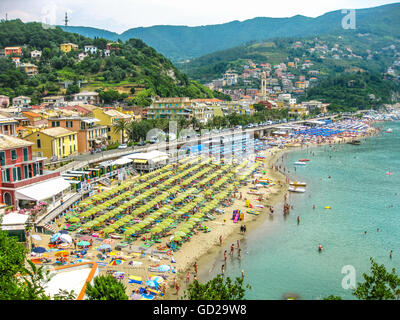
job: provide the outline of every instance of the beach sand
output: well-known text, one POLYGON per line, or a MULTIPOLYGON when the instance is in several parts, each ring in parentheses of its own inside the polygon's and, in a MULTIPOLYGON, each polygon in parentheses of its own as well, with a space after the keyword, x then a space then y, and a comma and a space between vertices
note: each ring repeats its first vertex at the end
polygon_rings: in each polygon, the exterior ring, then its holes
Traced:
MULTIPOLYGON (((125 263, 115 266, 100 266, 100 274, 106 274, 107 270, 111 270, 125 273, 125 277, 121 280, 127 288, 128 297, 133 291, 142 285, 128 283, 128 275, 141 276, 144 282, 151 276, 161 274, 148 271, 148 266, 158 264, 166 264, 176 268, 178 274, 167 273, 167 289, 164 297, 157 296, 157 299, 178 299, 182 298, 186 285, 185 275, 190 272, 190 280, 193 281, 194 271, 193 265, 196 261, 198 265, 198 273, 202 273, 205 267, 217 259, 223 260, 223 251, 232 243, 236 245, 236 241, 243 239, 244 235, 240 231, 240 225, 245 224, 248 232, 255 228, 269 217, 269 208, 283 201, 289 185, 283 172, 277 171, 273 168, 278 159, 285 153, 299 147, 286 147, 282 149, 275 147, 261 152, 267 159, 259 169, 266 172, 262 177, 271 179, 276 185, 266 188, 260 188, 260 191, 265 192, 263 201, 256 200, 259 196, 247 193, 254 184, 250 182, 245 186, 240 188, 230 207, 224 207, 224 214, 214 215, 217 219, 202 223, 210 228, 211 232, 205 233, 200 231, 187 242, 183 243, 180 249, 171 256, 165 256, 157 262, 158 257, 142 256, 129 250, 129 248, 124 248, 119 255, 125 258, 125 263), (249 200, 253 205, 261 204, 265 206, 259 215, 246 214, 245 198, 249 200), (232 222, 232 211, 237 209, 244 211, 244 221, 232 222), (174 279, 175 275, 181 288, 178 296, 174 287, 174 279), (132 260, 143 263, 138 267, 131 266, 127 263, 132 260), (221 247, 218 242, 221 235, 223 240, 221 247), (175 259, 177 263, 171 263, 171 257, 175 259), (242 193, 242 200, 238 200, 240 192, 242 193)), ((100 252, 95 249, 103 242, 94 241, 93 247, 89 249, 86 259, 99 262, 97 256, 100 252)), ((36 246, 47 247, 51 236, 40 234, 42 241, 34 241, 36 246)), ((333 143, 345 143, 355 138, 335 138, 333 143)), ((137 247, 143 242, 137 241, 131 245, 137 247)), ((370 131, 366 137, 376 133, 375 129, 370 131)), ((47 253, 46 255, 54 259, 54 253, 47 253)), ((63 217, 56 223, 64 223, 63 217)), ((276 210, 274 214, 282 214, 276 210)), ((104 262, 110 262, 107 258, 104 262)), ((318 145, 325 145, 329 142, 318 145)), ((360 136, 356 139, 364 138, 360 136)), ((163 239, 164 244, 167 239, 163 239)))

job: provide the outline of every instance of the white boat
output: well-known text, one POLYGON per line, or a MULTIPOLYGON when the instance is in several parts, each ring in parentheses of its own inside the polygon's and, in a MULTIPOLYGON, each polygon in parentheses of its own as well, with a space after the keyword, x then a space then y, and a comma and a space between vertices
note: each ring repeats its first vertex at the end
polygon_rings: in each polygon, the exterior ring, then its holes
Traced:
POLYGON ((386 133, 392 133, 393 129, 392 131, 392 128, 388 128, 386 131, 386 133))
POLYGON ((301 165, 305 166, 307 164, 304 162, 298 161, 293 163, 295 164, 293 165, 301 165))
POLYGON ((306 189, 304 188, 300 188, 292 186, 287 189, 291 192, 304 193, 305 193, 306 189))
POLYGON ((297 188, 297 186, 306 187, 307 183, 306 185, 306 182, 294 181, 290 181, 290 183, 288 183, 292 186, 296 186, 297 188))

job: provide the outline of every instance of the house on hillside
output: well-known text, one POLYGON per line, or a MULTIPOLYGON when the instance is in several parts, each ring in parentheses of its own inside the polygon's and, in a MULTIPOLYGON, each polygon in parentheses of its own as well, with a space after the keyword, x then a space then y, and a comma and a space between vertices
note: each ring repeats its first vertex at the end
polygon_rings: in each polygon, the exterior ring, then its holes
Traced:
POLYGON ((5 47, 4 52, 5 56, 9 56, 14 55, 20 56, 22 55, 22 51, 21 47, 5 47))
POLYGON ((73 95, 73 99, 74 103, 78 104, 88 104, 95 105, 99 104, 99 93, 95 92, 82 92, 73 95))
POLYGON ((31 51, 31 58, 34 59, 35 59, 39 60, 41 57, 42 53, 43 52, 38 50, 35 50, 31 51))
POLYGON ((12 99, 13 108, 14 107, 28 107, 31 103, 31 98, 26 96, 19 96, 12 99))
POLYGON ((73 50, 78 50, 78 45, 71 43, 63 43, 65 44, 60 44, 60 50, 64 52, 65 53, 69 52, 73 50))
POLYGON ((0 95, 0 108, 8 108, 10 101, 9 97, 5 95, 0 95))

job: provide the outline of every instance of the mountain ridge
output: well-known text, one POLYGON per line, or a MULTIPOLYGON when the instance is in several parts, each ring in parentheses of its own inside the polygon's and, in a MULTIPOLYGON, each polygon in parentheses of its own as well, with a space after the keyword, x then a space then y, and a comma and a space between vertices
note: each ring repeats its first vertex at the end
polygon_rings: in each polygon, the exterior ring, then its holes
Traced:
MULTIPOLYGON (((129 29, 120 34, 102 29, 96 34, 96 28, 69 26, 67 31, 81 34, 90 37, 104 37, 115 42, 118 38, 125 41, 131 38, 138 38, 161 53, 174 62, 195 58, 216 51, 230 48, 251 41, 260 41, 278 37, 311 36, 338 32, 340 29, 344 32, 352 32, 397 33, 400 28, 400 3, 393 3, 380 6, 361 9, 356 9, 356 30, 346 30, 342 28, 342 21, 347 13, 342 13, 342 9, 328 12, 315 18, 299 15, 281 18, 258 17, 241 21, 236 20, 226 23, 191 27, 191 26, 158 25, 149 27, 141 27, 129 29)), ((59 26, 64 30, 65 26, 59 26)))

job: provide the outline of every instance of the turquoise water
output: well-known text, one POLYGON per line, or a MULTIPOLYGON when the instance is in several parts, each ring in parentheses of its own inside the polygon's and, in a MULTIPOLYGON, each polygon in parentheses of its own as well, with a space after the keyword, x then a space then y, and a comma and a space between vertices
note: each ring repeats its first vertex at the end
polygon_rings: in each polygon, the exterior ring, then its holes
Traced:
MULTIPOLYGON (((352 265, 356 272, 356 281, 362 281, 362 273, 370 270, 370 256, 380 264, 385 264, 388 270, 394 267, 400 274, 400 123, 385 123, 384 128, 393 127, 393 134, 383 133, 363 141, 360 146, 346 144, 329 147, 317 147, 289 152, 283 161, 290 178, 307 182, 307 191, 303 194, 289 194, 288 202, 295 207, 286 218, 283 217, 281 205, 277 206, 273 219, 267 219, 241 241, 242 259, 228 257, 225 275, 232 277, 240 276, 242 268, 245 272, 245 281, 253 287, 246 294, 246 299, 282 299, 285 293, 297 293, 301 299, 316 299, 330 295, 339 295, 346 299, 354 299, 350 290, 342 289, 342 266, 352 265), (294 169, 293 162, 305 157, 311 160, 306 166, 294 169), (319 253, 317 249, 319 242, 324 247, 323 253, 319 253), (389 258, 389 251, 393 249, 393 259, 389 258), (390 176, 384 174, 389 170, 394 173, 390 176), (301 222, 297 225, 297 216, 300 216, 301 222), (324 209, 325 206, 332 206, 330 210, 324 209)), ((221 259, 216 261, 199 280, 207 280, 219 273, 224 259, 221 253, 221 259)), ((228 244, 222 250, 228 249, 228 244)))

